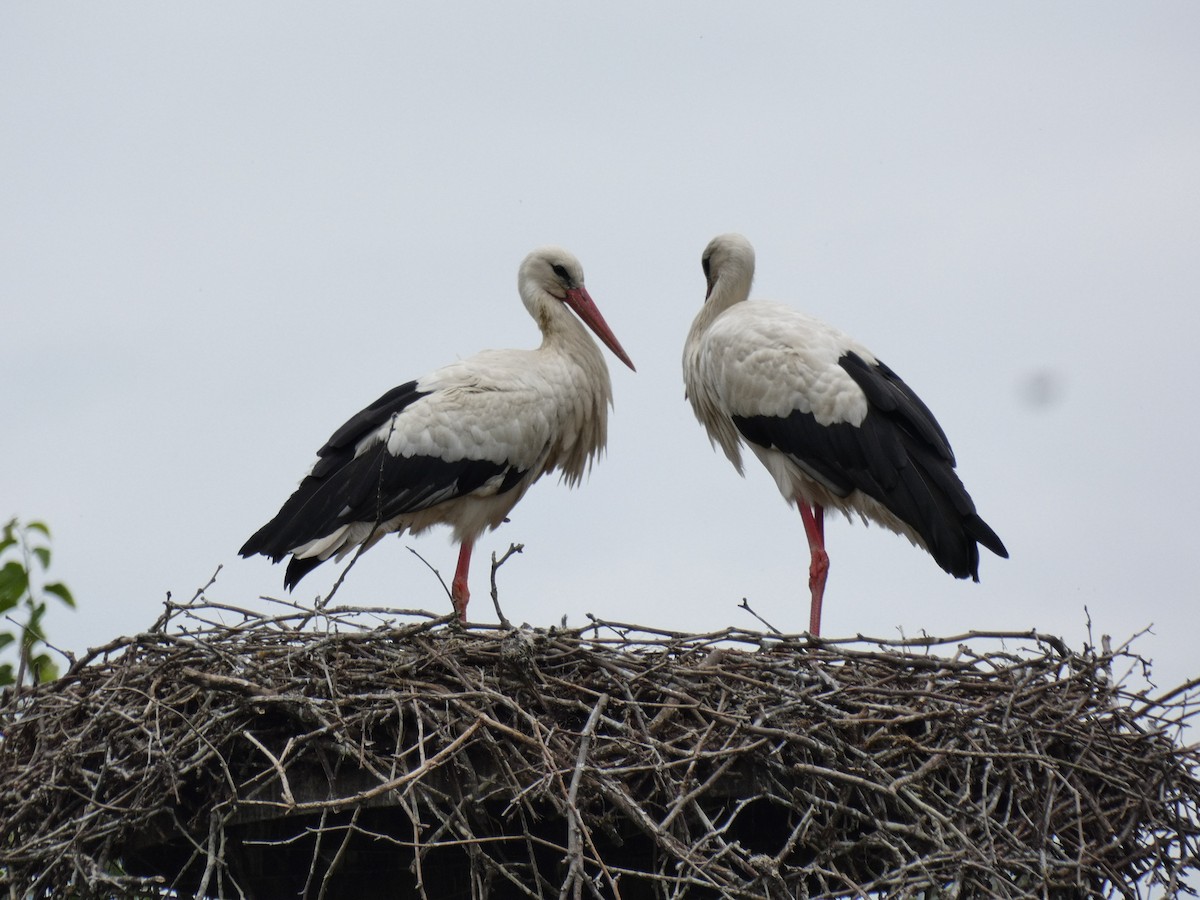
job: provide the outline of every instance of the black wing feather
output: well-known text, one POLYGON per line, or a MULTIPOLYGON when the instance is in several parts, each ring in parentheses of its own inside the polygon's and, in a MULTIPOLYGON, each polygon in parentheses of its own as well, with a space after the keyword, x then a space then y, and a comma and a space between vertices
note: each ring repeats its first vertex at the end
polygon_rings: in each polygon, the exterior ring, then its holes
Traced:
POLYGON ((347 453, 351 458, 357 444, 391 418, 428 393, 419 391, 415 380, 393 388, 344 423, 317 452, 318 462, 311 474, 319 475, 344 463, 347 453))
POLYGON ((838 362, 864 392, 870 404, 885 413, 891 414, 911 428, 954 467, 956 463, 948 439, 932 413, 924 403, 898 375, 882 362, 868 363, 854 351, 848 351, 838 362))
MULTIPOLYGON (((239 551, 241 556, 266 555, 276 562, 301 545, 327 535, 343 525, 356 522, 380 523, 469 493, 499 477, 498 492, 512 490, 526 471, 505 463, 467 459, 450 461, 428 456, 397 457, 388 452, 385 441, 379 441, 356 456, 357 446, 394 416, 427 394, 417 390, 415 381, 394 388, 343 424, 318 452, 318 462, 272 520, 257 531, 239 551)), ((285 585, 290 588, 321 561, 292 558, 285 577, 285 585)))
POLYGON ((978 579, 979 543, 1003 558, 1008 555, 1001 540, 976 513, 974 504, 954 470, 955 462, 947 437, 928 408, 892 370, 881 363, 870 364, 851 351, 838 361, 864 392, 869 404, 867 416, 859 426, 844 422, 821 425, 812 414, 795 410, 787 416, 733 416, 734 423, 746 440, 785 453, 814 478, 840 497, 857 490, 875 499, 919 534, 941 568, 958 577, 978 579))

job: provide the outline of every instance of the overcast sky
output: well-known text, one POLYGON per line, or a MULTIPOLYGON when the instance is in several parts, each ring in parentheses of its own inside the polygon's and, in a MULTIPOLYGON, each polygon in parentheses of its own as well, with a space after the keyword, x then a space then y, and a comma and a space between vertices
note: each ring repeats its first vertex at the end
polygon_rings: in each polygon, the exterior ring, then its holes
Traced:
MULTIPOLYGON (((1006 542, 1012 559, 983 558, 980 585, 951 579, 925 554, 889 532, 830 519, 825 633, 884 635, 1037 628, 1083 643, 1087 623, 1120 639, 1153 625, 1137 645, 1165 684, 1195 675, 1200 370, 1193 351, 1200 318, 1200 7, 1194 3, 684 3, 9 3, 0 7, 0 278, 4 345, 0 517, 44 518, 54 530, 55 571, 77 594, 78 612, 51 611, 51 639, 75 652, 151 625, 167 592, 187 598, 223 565, 210 597, 239 605, 282 592, 283 567, 235 556, 243 541, 275 513, 333 429, 388 388, 487 347, 534 347, 540 338, 515 293, 516 266, 534 245, 557 242, 580 256, 590 291, 639 369, 634 375, 608 356, 616 394, 607 455, 577 491, 544 478, 476 552, 472 618, 488 620, 487 555, 520 541, 527 549, 500 572, 507 616, 538 625, 597 616, 692 631, 758 624, 736 606, 743 597, 786 632, 807 626, 807 550, 801 521, 753 459, 743 480, 710 445, 682 397, 681 344, 705 293, 699 254, 714 233, 741 230, 758 249, 756 296, 786 301, 847 330, 903 376, 940 418, 980 512, 1006 542)), ((409 545, 450 578, 457 553, 442 530, 383 542, 360 560, 338 593, 340 602, 449 610, 448 599, 409 545)), ((295 595, 306 602, 332 585, 337 565, 310 574, 295 595)))

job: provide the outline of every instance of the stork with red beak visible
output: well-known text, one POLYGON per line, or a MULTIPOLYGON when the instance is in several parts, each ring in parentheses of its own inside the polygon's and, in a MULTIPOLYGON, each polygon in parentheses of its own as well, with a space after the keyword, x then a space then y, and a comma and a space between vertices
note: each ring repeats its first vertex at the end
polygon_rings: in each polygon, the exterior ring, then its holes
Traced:
POLYGON ((398 386, 349 419, 318 451, 316 463, 275 517, 255 533, 240 550, 241 556, 264 555, 276 562, 290 555, 284 582, 289 590, 321 562, 372 546, 389 533, 419 533, 436 524, 450 525, 460 550, 450 593, 455 610, 464 622, 469 598, 468 576, 473 544, 486 530, 497 528, 532 484, 545 474, 558 470, 568 486, 576 485, 605 446, 612 388, 604 358, 585 325, 630 369, 635 368, 589 295, 580 262, 564 248, 544 247, 532 251, 519 266, 518 289, 525 306, 542 331, 542 345, 535 350, 487 350, 398 386))

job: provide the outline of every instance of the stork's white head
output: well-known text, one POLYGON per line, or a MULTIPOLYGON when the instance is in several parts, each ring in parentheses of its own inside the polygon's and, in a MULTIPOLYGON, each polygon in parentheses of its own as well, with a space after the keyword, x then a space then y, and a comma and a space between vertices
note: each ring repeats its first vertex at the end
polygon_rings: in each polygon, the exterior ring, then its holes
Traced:
POLYGON ((735 232, 715 236, 706 247, 702 256, 702 264, 707 284, 706 299, 711 297, 719 279, 725 283, 727 291, 734 291, 733 300, 744 300, 748 296, 755 269, 755 255, 753 247, 745 237, 735 232))
POLYGON ((535 314, 538 293, 546 293, 560 301, 565 301, 568 291, 584 284, 584 272, 581 264, 575 256, 564 248, 553 246, 543 246, 533 250, 523 260, 518 273, 518 287, 527 307, 535 314))
POLYGON ((561 317, 564 305, 574 312, 619 359, 633 370, 633 364, 609 327, 586 289, 582 265, 574 255, 561 247, 545 246, 533 250, 523 261, 518 272, 518 288, 525 306, 546 334, 552 329, 554 322, 561 317))

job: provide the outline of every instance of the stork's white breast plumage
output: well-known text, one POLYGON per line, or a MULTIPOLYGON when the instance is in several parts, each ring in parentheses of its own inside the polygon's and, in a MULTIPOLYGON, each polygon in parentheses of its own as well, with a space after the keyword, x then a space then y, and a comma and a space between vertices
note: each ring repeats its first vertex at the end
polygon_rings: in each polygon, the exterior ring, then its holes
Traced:
POLYGON ((769 471, 785 499, 799 507, 810 544, 811 632, 818 633, 828 556, 824 548, 823 510, 829 506, 883 525, 928 550, 941 567, 957 577, 978 579, 979 544, 1004 557, 1008 553, 992 529, 983 521, 954 470, 955 460, 946 436, 928 408, 900 378, 864 346, 833 327, 779 303, 748 300, 755 268, 754 250, 742 235, 728 234, 712 239, 702 259, 709 291, 685 343, 683 366, 687 397, 710 438, 742 473, 742 446, 748 447, 769 471))
POLYGON ((487 350, 391 390, 347 421, 318 452, 317 462, 276 516, 245 543, 241 555, 263 554, 276 561, 291 555, 284 583, 289 589, 322 561, 370 546, 391 532, 417 533, 436 524, 450 524, 461 547, 451 595, 456 609, 464 618, 468 596, 467 577, 473 543, 486 529, 498 527, 536 479, 558 470, 568 485, 577 484, 606 443, 607 414, 613 395, 604 356, 584 328, 585 323, 630 369, 634 367, 588 294, 579 260, 561 248, 546 247, 530 252, 519 269, 518 288, 525 305, 541 329, 544 341, 536 350, 487 350))

